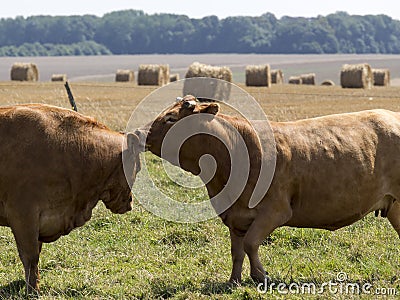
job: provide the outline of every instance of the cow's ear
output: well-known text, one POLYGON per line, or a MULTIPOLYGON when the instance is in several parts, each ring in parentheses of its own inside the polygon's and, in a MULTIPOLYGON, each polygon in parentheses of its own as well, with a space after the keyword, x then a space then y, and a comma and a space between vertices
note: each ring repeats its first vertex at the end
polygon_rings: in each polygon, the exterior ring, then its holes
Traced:
POLYGON ((140 143, 139 137, 136 134, 132 133, 128 133, 127 136, 127 140, 128 150, 132 152, 132 153, 136 153, 139 151, 140 143))
POLYGON ((220 106, 218 103, 211 103, 205 107, 201 109, 201 113, 206 113, 215 115, 219 112, 220 106))

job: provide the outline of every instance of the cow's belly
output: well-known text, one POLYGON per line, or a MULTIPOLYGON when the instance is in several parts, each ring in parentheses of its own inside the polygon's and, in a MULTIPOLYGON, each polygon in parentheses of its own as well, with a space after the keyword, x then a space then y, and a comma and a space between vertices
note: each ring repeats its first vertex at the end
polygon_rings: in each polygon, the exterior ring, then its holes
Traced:
POLYGON ((305 228, 315 228, 331 230, 336 230, 341 228, 352 224, 361 219, 370 212, 369 211, 364 213, 356 212, 350 213, 346 212, 346 213, 342 212, 341 214, 332 214, 329 216, 324 216, 322 219, 319 215, 317 216, 312 214, 308 214, 307 218, 304 218, 304 216, 295 216, 285 224, 285 226, 305 228))
POLYGON ((286 225, 297 227, 305 227, 326 229, 333 230, 350 225, 359 220, 372 211, 384 208, 388 206, 388 202, 393 200, 385 198, 385 194, 376 184, 369 182, 362 182, 355 180, 354 183, 340 186, 331 186, 316 185, 313 187, 304 187, 300 194, 293 198, 293 212, 292 217, 286 225))
POLYGON ((39 234, 39 240, 43 242, 52 242, 56 240, 63 235, 69 234, 73 229, 84 225, 91 217, 92 209, 77 213, 70 211, 66 211, 62 213, 58 210, 49 210, 42 212, 40 217, 39 234))

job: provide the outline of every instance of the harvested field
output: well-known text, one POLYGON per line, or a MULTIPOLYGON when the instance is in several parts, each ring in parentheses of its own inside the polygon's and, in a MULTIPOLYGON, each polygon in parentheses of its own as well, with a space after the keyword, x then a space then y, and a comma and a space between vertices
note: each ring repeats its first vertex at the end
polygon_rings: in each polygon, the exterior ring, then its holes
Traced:
MULTIPOLYGON (((132 211, 123 215, 112 215, 102 204, 95 208, 93 217, 86 225, 53 243, 44 245, 39 266, 42 272, 41 285, 41 299, 107 299, 111 298, 126 299, 260 299, 256 286, 249 277, 249 263, 245 260, 242 286, 232 287, 227 284, 231 266, 229 232, 219 219, 211 220, 196 224, 179 224, 163 220, 148 213, 136 200, 132 211)), ((371 283, 374 288, 395 289, 399 295, 400 240, 387 219, 370 214, 362 221, 334 232, 311 229, 280 228, 271 235, 260 248, 260 259, 274 282, 311 282, 320 287, 322 283, 336 280, 338 272, 345 272, 349 282, 371 283)), ((400 112, 400 87, 363 89, 343 89, 339 86, 326 87, 282 84, 265 87, 247 87, 239 85, 254 96, 271 121, 287 121, 331 114, 378 108, 389 109, 400 112)), ((121 83, 85 83, 71 82, 70 86, 80 112, 94 117, 115 130, 124 130, 130 115, 140 101, 157 88, 121 83)), ((69 108, 68 98, 62 83, 0 82, 0 105, 8 105, 34 102, 51 104, 69 108)), ((7 228, 0 226, 0 299, 23 299, 24 291, 23 272, 11 231, 7 228)), ((166 175, 159 160, 147 153, 148 168, 156 175, 155 184, 163 187, 169 195, 182 201, 207 198, 204 189, 187 190, 176 186, 166 175)), ((326 289, 319 299, 332 299, 332 295, 326 289)), ((287 299, 289 295, 280 295, 274 289, 274 299, 287 299)), ((363 295, 362 299, 376 299, 376 295, 363 295)), ((166 106, 176 99, 165 99, 166 106)), ((339 298, 334 299, 351 299, 349 295, 339 298)))
MULTIPOLYGON (((183 79, 190 64, 196 61, 212 65, 226 65, 233 71, 233 82, 245 83, 245 67, 250 64, 257 65, 269 63, 272 69, 281 69, 285 75, 286 81, 291 76, 310 73, 316 73, 317 80, 316 85, 320 85, 324 79, 332 79, 336 85, 340 85, 340 71, 343 64, 369 63, 372 68, 389 68, 391 72, 391 85, 400 85, 400 55, 354 55, 350 54, 330 55, 284 55, 276 54, 272 55, 254 54, 199 54, 194 55, 128 55, 106 56, 72 57, 53 57, 17 58, 22 62, 35 62, 40 70, 40 81, 50 81, 52 74, 61 73, 68 74, 69 82, 100 82, 114 82, 116 69, 126 69, 137 70, 140 64, 169 64, 171 73, 178 73, 183 79)), ((8 81, 10 77, 10 67, 17 60, 13 57, 1 57, 0 62, 0 81, 8 81)))

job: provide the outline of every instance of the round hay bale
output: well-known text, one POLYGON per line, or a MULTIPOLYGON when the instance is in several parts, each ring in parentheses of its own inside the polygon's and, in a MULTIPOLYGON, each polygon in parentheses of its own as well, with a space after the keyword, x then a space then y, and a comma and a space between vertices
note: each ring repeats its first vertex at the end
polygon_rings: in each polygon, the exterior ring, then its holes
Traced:
POLYGON ((134 81, 135 78, 134 73, 132 70, 118 69, 116 73, 115 81, 118 82, 130 82, 134 81))
POLYGON ((200 62, 195 62, 190 65, 186 74, 185 73, 185 78, 201 77, 205 77, 214 78, 227 81, 232 83, 232 74, 231 70, 227 67, 225 66, 221 67, 208 65, 199 63, 200 62))
POLYGON ((246 67, 246 86, 263 86, 270 87, 271 85, 271 78, 270 67, 267 63, 266 65, 250 65, 246 67))
POLYGON ((320 84, 323 86, 333 86, 336 84, 331 80, 325 80, 320 84))
POLYGON ((271 70, 271 83, 274 84, 283 84, 284 80, 284 75, 282 71, 283 70, 278 69, 275 69, 271 70))
POLYGON ((138 85, 149 85, 160 86, 164 84, 164 72, 160 65, 151 64, 147 65, 143 64, 139 66, 138 75, 138 85))
POLYGON ((227 67, 220 67, 207 65, 195 62, 190 65, 186 74, 183 89, 183 95, 193 95, 201 100, 216 100, 225 101, 229 100, 231 90, 232 74, 231 70, 227 67), (194 80, 194 78, 198 77, 202 77, 211 78, 211 80, 194 80), (220 79, 218 80, 212 80, 213 79, 220 79))
POLYGON ((180 78, 179 74, 177 73, 175 74, 171 74, 170 77, 170 82, 175 82, 179 80, 180 78))
POLYGON ((290 77, 289 78, 288 83, 291 84, 295 84, 299 85, 302 84, 302 78, 299 76, 292 76, 290 77))
POLYGON ((369 64, 363 63, 365 64, 347 64, 343 65, 340 75, 340 83, 343 88, 359 88, 370 89, 373 84, 373 77, 372 70, 369 64))
POLYGON ((161 68, 163 73, 163 85, 170 83, 170 67, 167 63, 166 65, 160 65, 161 68))
POLYGON ((390 84, 390 73, 389 69, 372 69, 373 77, 375 86, 389 86, 390 84))
POLYGON ((11 69, 10 76, 12 81, 38 81, 39 79, 39 73, 36 64, 32 63, 14 63, 11 69))
POLYGON ((304 74, 300 75, 301 81, 302 79, 302 84, 305 85, 315 85, 315 84, 316 79, 315 81, 316 76, 315 73, 310 73, 308 74, 304 74))
POLYGON ((67 75, 65 74, 53 74, 51 77, 51 81, 54 82, 63 82, 67 81, 67 75))

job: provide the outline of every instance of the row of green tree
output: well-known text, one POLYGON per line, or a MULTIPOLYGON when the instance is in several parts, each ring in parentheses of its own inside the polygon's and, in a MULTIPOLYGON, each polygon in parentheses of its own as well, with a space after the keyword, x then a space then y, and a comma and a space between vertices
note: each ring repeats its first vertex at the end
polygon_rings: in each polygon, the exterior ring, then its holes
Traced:
POLYGON ((201 19, 192 19, 184 15, 162 14, 149 15, 137 10, 114 11, 101 17, 91 15, 77 16, 40 16, 0 19, 0 56, 49 55, 78 55, 115 54, 172 53, 383 53, 400 54, 400 22, 385 15, 370 15, 362 16, 352 15, 342 12, 313 18, 293 17, 283 17, 279 19, 269 12, 258 17, 230 17, 223 19, 213 16, 205 17, 201 19))
POLYGON ((97 43, 93 41, 83 42, 75 43, 67 45, 63 44, 51 44, 49 43, 41 44, 37 42, 35 43, 25 43, 19 46, 8 46, 0 47, 0 56, 66 56, 98 55, 112 55, 111 51, 104 46, 97 43))

